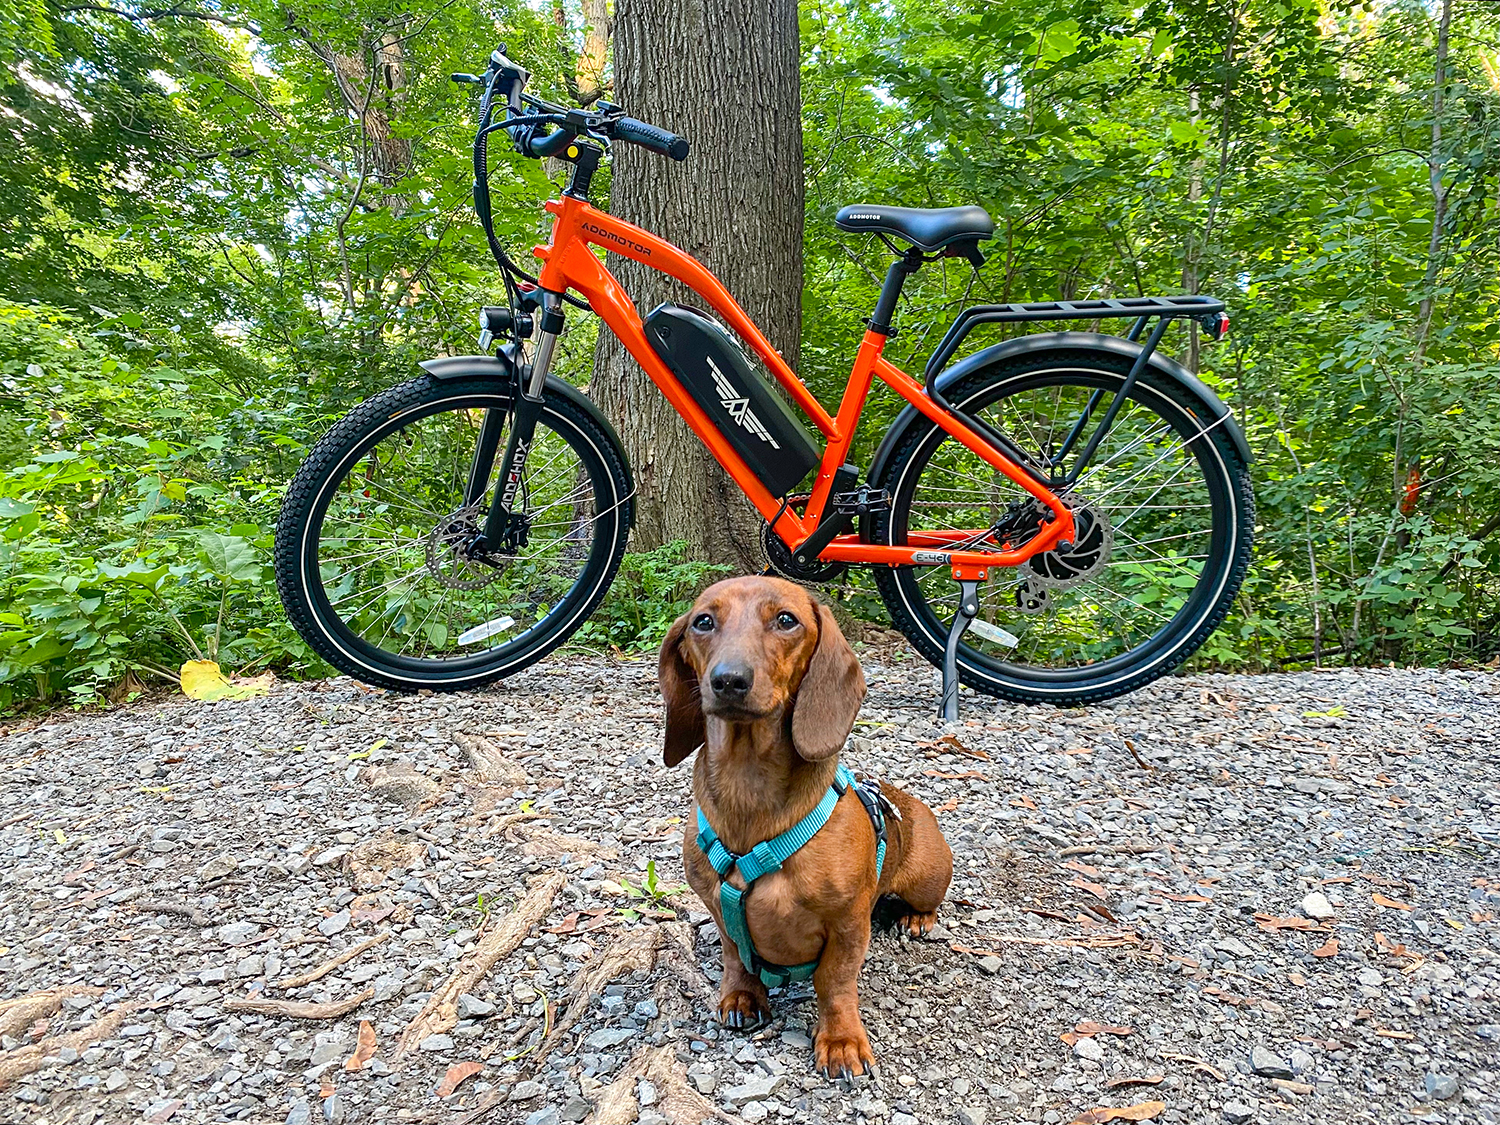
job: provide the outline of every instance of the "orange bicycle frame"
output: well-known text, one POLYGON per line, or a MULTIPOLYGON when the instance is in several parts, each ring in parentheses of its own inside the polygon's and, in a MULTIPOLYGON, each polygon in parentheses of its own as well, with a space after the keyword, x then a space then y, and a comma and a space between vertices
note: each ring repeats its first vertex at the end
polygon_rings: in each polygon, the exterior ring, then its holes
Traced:
POLYGON ((545 205, 554 218, 551 245, 533 250, 543 264, 538 276, 542 288, 559 294, 571 289, 582 295, 768 522, 793 552, 814 532, 828 505, 836 471, 846 462, 873 379, 879 377, 922 414, 1050 509, 1055 517, 1024 545, 992 551, 946 549, 953 541, 973 538, 980 530, 909 532, 906 546, 867 544, 856 534, 837 535, 819 555, 821 560, 876 565, 949 565, 955 578, 985 578, 989 567, 1014 566, 1075 537, 1073 515, 1059 497, 1038 482, 975 429, 931 400, 918 382, 882 357, 887 336, 869 329, 862 339, 836 416, 830 416, 720 282, 696 260, 657 236, 597 209, 583 199, 568 195, 545 205), (675 278, 697 293, 752 348, 785 391, 827 440, 809 501, 800 515, 771 494, 650 345, 633 301, 591 247, 601 246, 675 278))

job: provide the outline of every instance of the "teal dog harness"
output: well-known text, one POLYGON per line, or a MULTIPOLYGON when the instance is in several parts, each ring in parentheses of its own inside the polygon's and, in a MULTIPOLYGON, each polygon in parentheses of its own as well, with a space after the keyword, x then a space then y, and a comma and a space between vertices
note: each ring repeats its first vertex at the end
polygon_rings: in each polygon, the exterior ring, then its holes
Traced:
POLYGON ((757 975, 767 987, 780 987, 812 977, 820 959, 794 966, 781 966, 766 961, 757 954, 748 925, 745 903, 759 877, 777 871, 827 823, 840 797, 851 788, 864 806, 875 830, 877 841, 877 881, 883 866, 887 845, 885 810, 888 805, 876 783, 866 783, 874 792, 856 782, 852 773, 840 764, 832 784, 816 807, 791 828, 770 840, 758 843, 745 855, 735 855, 725 847, 699 807, 697 843, 720 879, 719 898, 724 927, 747 970, 757 975), (726 881, 731 870, 737 869, 747 885, 742 892, 726 881))

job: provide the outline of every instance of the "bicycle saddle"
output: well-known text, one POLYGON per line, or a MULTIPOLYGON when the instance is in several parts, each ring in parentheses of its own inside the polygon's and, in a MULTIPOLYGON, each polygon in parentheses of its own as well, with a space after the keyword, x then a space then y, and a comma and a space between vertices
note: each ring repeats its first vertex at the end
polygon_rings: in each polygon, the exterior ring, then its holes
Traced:
POLYGON ((975 205, 957 207, 926 209, 873 205, 850 205, 841 209, 835 216, 835 225, 843 231, 889 234, 905 239, 923 251, 935 251, 958 241, 988 239, 994 232, 994 222, 983 208, 975 205))

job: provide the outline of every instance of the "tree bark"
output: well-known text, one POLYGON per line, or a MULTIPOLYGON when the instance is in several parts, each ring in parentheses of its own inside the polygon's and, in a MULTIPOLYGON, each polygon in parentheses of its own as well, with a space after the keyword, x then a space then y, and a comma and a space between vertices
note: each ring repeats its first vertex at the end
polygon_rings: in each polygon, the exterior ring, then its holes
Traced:
MULTIPOLYGON (((800 328, 803 203, 798 17, 795 0, 618 0, 613 25, 615 99, 632 115, 688 137, 693 150, 684 165, 623 143, 615 149, 611 211, 666 238, 696 258, 721 280, 790 364, 796 366, 800 328)), ((615 423, 630 456, 637 486, 635 548, 647 550, 677 539, 687 540, 693 556, 749 570, 760 567, 759 516, 612 335, 601 333, 591 394, 615 423)), ((607 262, 644 315, 666 298, 702 306, 705 302, 654 271, 611 253, 607 262)))

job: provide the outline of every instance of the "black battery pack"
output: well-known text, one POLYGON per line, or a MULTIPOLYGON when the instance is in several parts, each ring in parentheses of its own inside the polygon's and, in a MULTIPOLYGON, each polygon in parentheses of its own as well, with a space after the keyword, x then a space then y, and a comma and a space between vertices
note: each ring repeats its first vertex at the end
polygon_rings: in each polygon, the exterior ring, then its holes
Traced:
POLYGON ((644 329, 652 347, 773 496, 784 497, 821 461, 820 453, 803 424, 751 364, 730 332, 703 312, 665 301, 644 318, 644 329))

